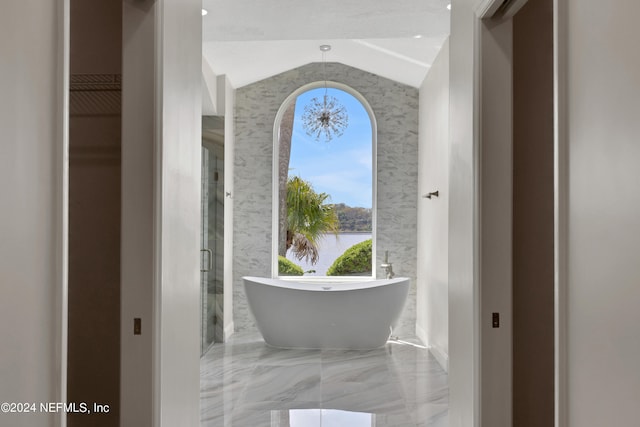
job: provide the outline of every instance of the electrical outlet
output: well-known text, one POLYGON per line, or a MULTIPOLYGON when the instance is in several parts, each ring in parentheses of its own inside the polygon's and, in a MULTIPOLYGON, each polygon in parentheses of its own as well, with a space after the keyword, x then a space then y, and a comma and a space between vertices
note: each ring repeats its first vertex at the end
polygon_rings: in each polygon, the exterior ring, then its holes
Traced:
POLYGON ((499 328, 500 324, 500 320, 499 313, 495 312, 493 313, 492 314, 492 327, 495 328, 499 328))

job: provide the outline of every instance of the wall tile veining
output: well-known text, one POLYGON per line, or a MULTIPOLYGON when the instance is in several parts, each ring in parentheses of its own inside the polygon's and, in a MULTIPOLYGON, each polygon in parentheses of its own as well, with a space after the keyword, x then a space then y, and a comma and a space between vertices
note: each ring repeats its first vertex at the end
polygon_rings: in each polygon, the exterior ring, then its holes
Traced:
MULTIPOLYGON (((417 223, 418 118, 418 90, 364 71, 338 63, 326 63, 327 80, 345 84, 360 93, 370 104, 377 121, 377 256, 376 263, 378 277, 384 277, 380 267, 385 251, 389 251, 396 275, 410 277, 412 284, 405 309, 394 334, 401 335, 413 335, 415 330, 417 223)), ((293 92, 306 84, 324 80, 322 63, 312 63, 238 89, 236 93, 235 125, 234 222, 234 321, 236 331, 254 330, 255 325, 249 312, 242 284, 242 277, 248 275, 271 277, 273 131, 275 117, 284 100, 293 92)))

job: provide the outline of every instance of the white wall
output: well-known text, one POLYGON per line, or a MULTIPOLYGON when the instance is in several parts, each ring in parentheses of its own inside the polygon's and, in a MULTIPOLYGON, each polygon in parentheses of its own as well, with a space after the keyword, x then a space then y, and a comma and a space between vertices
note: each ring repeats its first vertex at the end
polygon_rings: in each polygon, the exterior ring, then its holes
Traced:
POLYGON ((162 0, 141 2, 133 0, 124 4, 123 123, 122 323, 121 422, 122 427, 160 425, 199 426, 199 238, 201 111, 201 3, 197 1, 162 0), (133 336, 133 317, 142 317, 142 335, 133 336))
POLYGON ((420 113, 419 132, 418 200, 417 293, 417 308, 416 333, 430 349, 444 369, 448 371, 448 241, 449 177, 448 173, 449 157, 449 44, 447 40, 433 63, 420 89, 419 96, 419 109, 420 113), (439 198, 425 199, 424 194, 439 190, 439 198))
POLYGON ((477 167, 476 163, 477 111, 476 61, 477 31, 475 12, 476 0, 453 0, 452 4, 451 17, 450 56, 450 123, 449 180, 449 353, 449 377, 450 399, 449 426, 454 427, 465 427, 476 426, 476 419, 479 412, 477 400, 478 376, 477 356, 478 348, 478 329, 477 267, 476 263, 477 250, 476 197, 477 167))
MULTIPOLYGON (((218 96, 219 98, 217 80, 218 77, 213 71, 203 55, 202 60, 202 112, 203 116, 218 115, 223 115, 225 111, 218 111, 218 96)), ((221 96, 224 97, 224 92, 221 96)))
POLYGON ((161 12, 161 79, 162 111, 161 170, 156 169, 156 177, 161 183, 159 204, 161 231, 160 264, 156 269, 160 283, 160 355, 155 358, 160 364, 160 397, 159 404, 160 426, 200 426, 199 400, 200 380, 199 360, 200 352, 200 241, 202 93, 201 87, 202 59, 202 31, 201 0, 163 0, 161 12))
MULTIPOLYGON (((0 213, 0 338, 0 402, 58 402, 66 397, 66 344, 63 333, 66 329, 62 313, 66 313, 66 194, 63 190, 67 172, 65 158, 67 97, 62 88, 68 88, 68 3, 56 0, 11 0, 3 2, 0 17, 0 130, 0 192, 3 201, 0 213)), ((60 416, 53 414, 0 414, 0 425, 34 427, 59 425, 60 416)))
POLYGON ((640 170, 638 163, 640 156, 640 76, 640 54, 637 46, 640 35, 637 19, 640 14, 640 3, 635 0, 621 0, 613 7, 603 7, 598 0, 569 0, 560 17, 562 47, 566 48, 567 55, 560 64, 565 77, 560 83, 559 91, 566 103, 566 121, 560 121, 562 140, 568 151, 567 164, 560 165, 567 174, 568 194, 566 240, 568 252, 567 279, 567 346, 568 426, 638 425, 638 398, 640 394, 640 341, 638 329, 640 321, 640 266, 638 249, 640 233, 640 170))

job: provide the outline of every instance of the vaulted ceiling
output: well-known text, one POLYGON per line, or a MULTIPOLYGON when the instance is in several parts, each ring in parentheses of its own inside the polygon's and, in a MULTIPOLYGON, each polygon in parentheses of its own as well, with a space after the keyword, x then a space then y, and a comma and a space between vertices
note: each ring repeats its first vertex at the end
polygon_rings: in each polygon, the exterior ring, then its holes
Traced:
POLYGON ((323 0, 315 2, 299 0, 203 0, 203 6, 209 13, 203 17, 203 53, 205 61, 216 75, 226 74, 233 86, 237 88, 305 64, 323 60, 319 45, 328 44, 333 47, 325 56, 326 62, 340 62, 418 88, 449 33, 449 0, 323 0))

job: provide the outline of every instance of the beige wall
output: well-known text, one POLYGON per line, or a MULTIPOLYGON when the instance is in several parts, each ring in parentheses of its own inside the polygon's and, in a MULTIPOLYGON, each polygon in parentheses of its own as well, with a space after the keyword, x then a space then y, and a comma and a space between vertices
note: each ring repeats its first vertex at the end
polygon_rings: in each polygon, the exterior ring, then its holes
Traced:
POLYGON ((562 31, 560 40, 567 53, 561 63, 562 79, 558 88, 565 103, 560 127, 567 156, 562 167, 567 179, 567 227, 564 231, 567 245, 566 286, 567 342, 568 425, 574 427, 609 425, 634 425, 638 423, 638 397, 640 393, 640 341, 638 333, 640 322, 640 267, 638 252, 638 238, 640 234, 640 170, 638 166, 640 125, 640 51, 637 46, 640 35, 637 19, 640 14, 640 2, 629 0, 617 1, 614 7, 608 7, 595 0, 570 0, 566 2, 559 18, 562 31))
MULTIPOLYGON (((0 80, 0 193, 3 199, 0 214, 0 338, 0 402, 56 402, 64 399, 66 390, 66 351, 64 314, 66 301, 63 297, 66 286, 66 203, 63 183, 66 172, 64 159, 66 126, 63 89, 68 71, 65 60, 68 50, 64 48, 65 22, 68 18, 64 2, 53 0, 12 0, 3 2, 0 17, 0 52, 2 76, 0 80)), ((19 427, 59 426, 60 415, 43 413, 11 414, 0 413, 0 425, 19 427)))
POLYGON ((154 156, 156 107, 154 97, 156 79, 155 72, 155 21, 154 14, 157 3, 130 0, 123 3, 123 71, 122 94, 122 209, 121 232, 121 319, 120 426, 125 427, 135 426, 146 427, 152 425, 154 394, 153 384, 154 366, 154 333, 156 325, 154 317, 154 259, 155 255, 154 238, 154 156), (141 335, 133 335, 134 318, 141 318, 141 335))
POLYGON ((448 369, 448 234, 449 182, 448 167, 449 143, 449 44, 447 40, 442 48, 420 88, 419 97, 419 154, 418 177, 418 227, 417 266, 416 333, 430 349, 444 369, 448 369), (437 198, 428 199, 423 196, 432 191, 440 191, 437 198))

